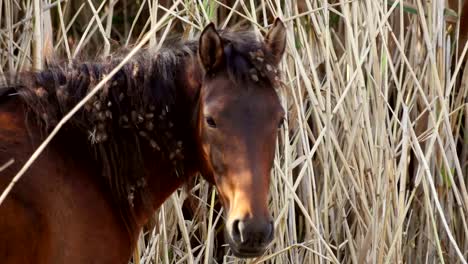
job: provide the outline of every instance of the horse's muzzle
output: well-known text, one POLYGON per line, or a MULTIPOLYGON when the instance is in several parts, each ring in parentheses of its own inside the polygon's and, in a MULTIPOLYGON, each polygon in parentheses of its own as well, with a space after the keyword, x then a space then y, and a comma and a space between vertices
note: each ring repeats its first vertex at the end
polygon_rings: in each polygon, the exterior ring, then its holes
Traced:
POLYGON ((274 226, 271 217, 259 219, 260 218, 236 219, 228 222, 226 231, 229 243, 235 256, 242 258, 247 258, 258 257, 264 253, 268 244, 272 241, 274 234, 274 226))

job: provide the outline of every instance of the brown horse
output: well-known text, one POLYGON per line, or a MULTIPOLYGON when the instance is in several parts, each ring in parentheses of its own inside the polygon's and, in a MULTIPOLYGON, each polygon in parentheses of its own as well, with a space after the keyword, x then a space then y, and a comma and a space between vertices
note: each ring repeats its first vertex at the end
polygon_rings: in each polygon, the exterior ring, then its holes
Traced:
MULTIPOLYGON (((217 32, 212 24, 206 27, 197 41, 174 43, 156 52, 149 50, 142 51, 123 67, 101 91, 66 124, 40 157, 16 185, 0 207, 0 263, 127 263, 130 257, 140 231, 149 218, 171 193, 196 174, 201 173, 206 180, 216 186, 226 212, 226 236, 235 255, 241 257, 260 256, 272 239, 274 231, 268 208, 269 178, 273 160, 278 126, 282 123, 284 113, 275 90, 278 85, 278 65, 285 49, 285 26, 278 19, 262 41, 253 32, 217 32)), ((41 72, 20 74, 13 93, 3 90, 4 95, 0 97, 0 165, 13 158, 15 163, 0 173, 0 191, 4 189, 38 145, 64 115, 120 62, 121 58, 112 57, 99 62, 56 64, 41 72)))

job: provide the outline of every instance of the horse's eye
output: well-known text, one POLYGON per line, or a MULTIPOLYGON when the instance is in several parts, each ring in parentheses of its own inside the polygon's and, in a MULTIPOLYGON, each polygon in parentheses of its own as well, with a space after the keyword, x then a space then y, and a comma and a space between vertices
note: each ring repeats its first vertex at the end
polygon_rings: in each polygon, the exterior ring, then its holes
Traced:
POLYGON ((216 128, 216 124, 213 118, 211 117, 206 117, 206 123, 207 123, 209 127, 216 128))
POLYGON ((285 119, 286 118, 282 117, 279 122, 278 125, 278 129, 282 128, 283 124, 284 126, 285 119))

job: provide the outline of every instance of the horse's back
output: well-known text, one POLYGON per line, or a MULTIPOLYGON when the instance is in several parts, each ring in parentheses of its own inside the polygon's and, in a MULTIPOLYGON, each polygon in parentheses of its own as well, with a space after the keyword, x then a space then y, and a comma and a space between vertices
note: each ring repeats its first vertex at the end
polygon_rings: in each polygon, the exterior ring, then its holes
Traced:
MULTIPOLYGON (((131 242, 119 216, 105 197, 95 179, 97 175, 88 165, 85 158, 80 160, 60 148, 48 147, 16 184, 0 208, 0 263, 126 263, 131 253, 131 242)), ((40 138, 33 136, 39 134, 35 127, 26 127, 25 113, 18 99, 8 99, 0 102, 0 166, 14 158, 14 163, 0 173, 0 193, 3 191, 40 142, 40 138)))

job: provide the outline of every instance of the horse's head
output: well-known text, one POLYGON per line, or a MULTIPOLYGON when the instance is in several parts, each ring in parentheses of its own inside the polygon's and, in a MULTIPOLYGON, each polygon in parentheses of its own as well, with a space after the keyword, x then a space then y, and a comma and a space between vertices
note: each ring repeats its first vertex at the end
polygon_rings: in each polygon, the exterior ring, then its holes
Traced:
POLYGON ((227 215, 226 228, 226 236, 235 255, 241 257, 254 257, 262 254, 273 238, 274 230, 273 221, 268 209, 268 196, 270 173, 273 163, 278 128, 284 120, 284 111, 274 88, 277 81, 276 68, 285 50, 285 28, 282 22, 277 19, 263 41, 237 40, 220 35, 211 23, 202 33, 199 42, 199 59, 205 71, 204 79, 200 93, 198 131, 204 156, 205 178, 216 186, 227 215))

